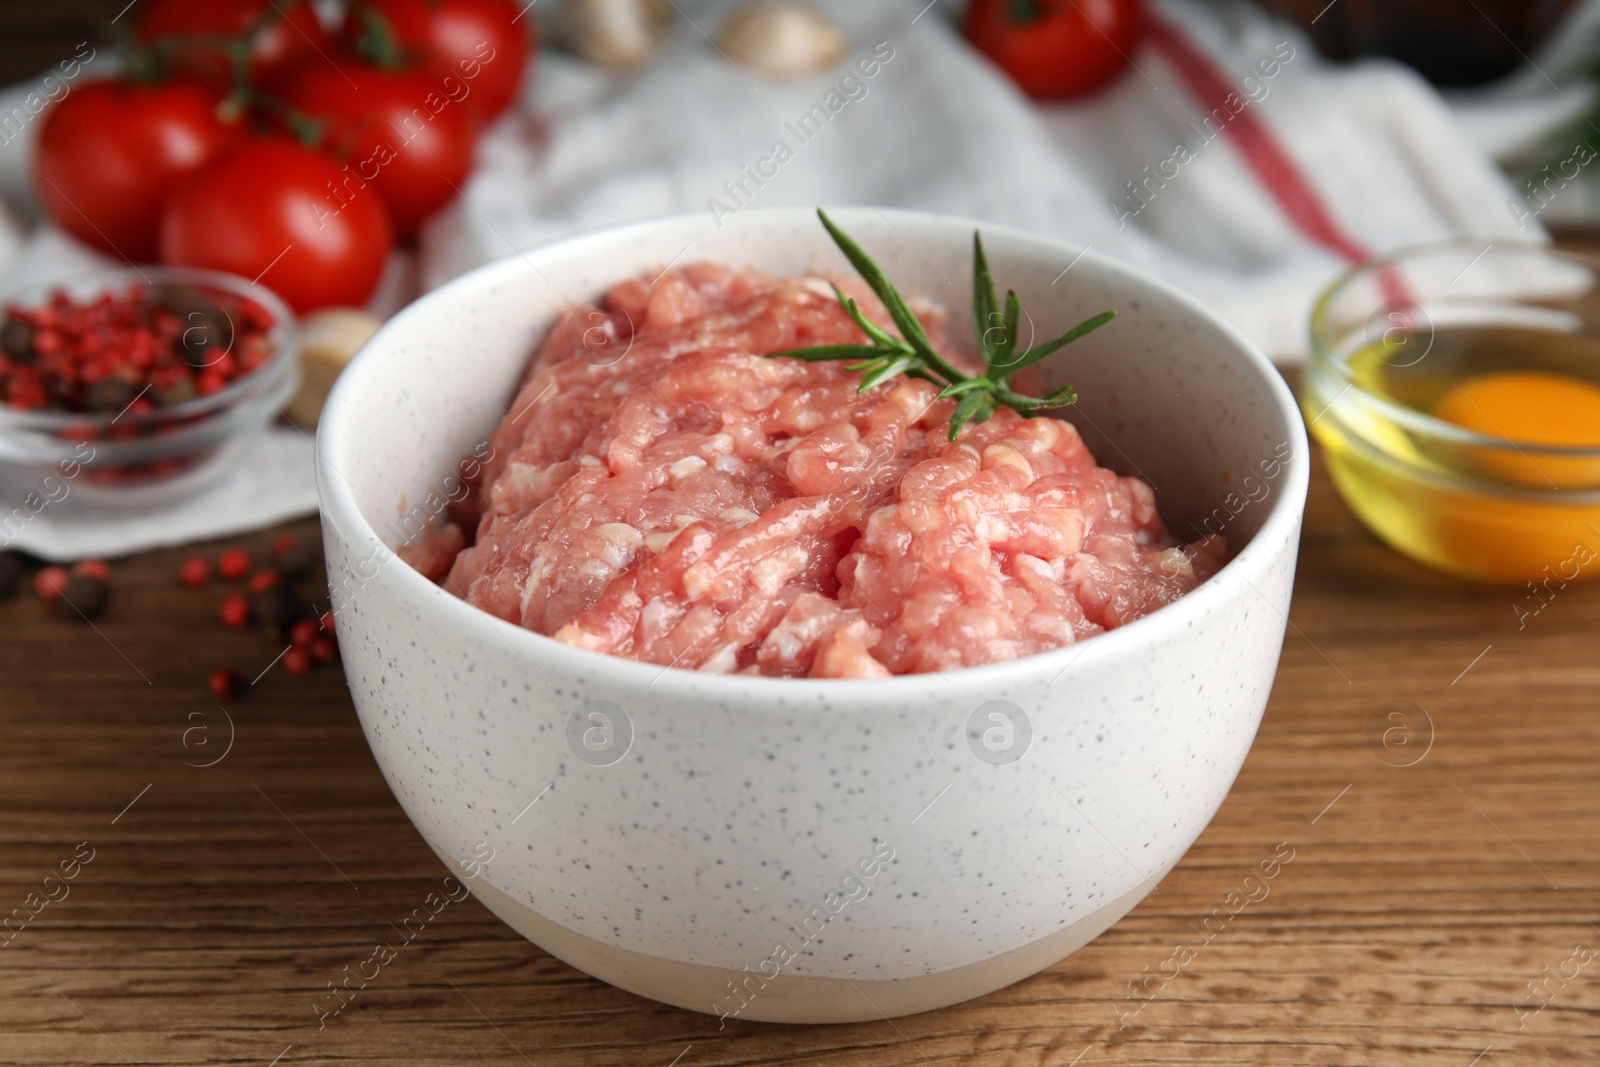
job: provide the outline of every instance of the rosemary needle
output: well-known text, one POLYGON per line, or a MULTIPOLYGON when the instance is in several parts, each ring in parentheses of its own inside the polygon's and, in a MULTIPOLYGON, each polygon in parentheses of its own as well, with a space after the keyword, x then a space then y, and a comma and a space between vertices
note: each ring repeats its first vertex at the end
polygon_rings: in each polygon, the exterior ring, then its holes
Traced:
POLYGON ((1013 390, 1010 377, 1110 321, 1117 313, 1109 310, 1088 319, 1054 339, 1018 351, 1019 300, 1012 289, 1000 303, 979 233, 974 232, 973 319, 983 360, 983 373, 971 376, 961 373, 935 350, 914 313, 877 264, 819 208, 818 217, 838 247, 884 305, 901 336, 896 337, 863 315, 856 302, 834 286, 839 302, 871 343, 807 347, 773 354, 772 358, 784 357, 812 361, 851 360, 847 369, 861 374, 859 389, 864 391, 901 374, 942 385, 939 397, 960 398, 950 420, 949 439, 953 441, 968 421, 984 421, 1003 405, 1026 417, 1077 401, 1075 389, 1067 385, 1039 398, 1013 390))

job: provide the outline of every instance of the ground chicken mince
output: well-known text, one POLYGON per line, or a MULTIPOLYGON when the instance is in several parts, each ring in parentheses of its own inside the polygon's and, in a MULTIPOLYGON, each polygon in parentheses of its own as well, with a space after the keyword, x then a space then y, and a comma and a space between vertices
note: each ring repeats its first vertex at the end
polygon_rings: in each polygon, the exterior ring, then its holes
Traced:
MULTIPOLYGON (((1012 659, 1055 648, 1130 622, 1186 594, 1221 565, 1226 547, 1216 538, 1182 547, 1167 535, 1148 485, 1097 466, 1071 423, 1052 418, 1024 419, 1008 408, 946 440, 953 405, 928 382, 899 377, 863 393, 841 363, 763 358, 792 348, 863 340, 823 278, 783 279, 702 262, 615 286, 600 305, 573 308, 550 330, 501 426, 461 521, 476 537, 450 529, 407 557, 466 600, 492 614, 577 647, 678 668, 771 675, 858 678, 946 670, 1012 659)), ((891 320, 858 282, 839 280, 875 320, 891 320)), ((927 312, 929 334, 940 344, 939 315, 927 312)))

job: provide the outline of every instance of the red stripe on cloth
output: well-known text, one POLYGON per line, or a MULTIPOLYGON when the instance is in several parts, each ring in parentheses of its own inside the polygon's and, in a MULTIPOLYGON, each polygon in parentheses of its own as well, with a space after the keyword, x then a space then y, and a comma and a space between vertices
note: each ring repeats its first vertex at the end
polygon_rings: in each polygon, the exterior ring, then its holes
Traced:
MULTIPOLYGON (((1172 25, 1150 12, 1146 18, 1149 41, 1185 81, 1192 96, 1209 117, 1219 108, 1227 118, 1221 129, 1230 135, 1243 161, 1265 185, 1265 190, 1305 238, 1354 263, 1371 257, 1370 251, 1341 228, 1328 211, 1315 189, 1285 149, 1219 69, 1172 25), (1236 113, 1225 104, 1230 93, 1246 104, 1236 113)), ((1379 270, 1377 280, 1388 301, 1413 303, 1407 286, 1394 270, 1379 270)))
POLYGON ((1266 190, 1296 227, 1309 240, 1354 262, 1368 257, 1368 251, 1338 226, 1307 179, 1279 142, 1249 108, 1234 112, 1224 103, 1230 94, 1241 101, 1246 99, 1209 60, 1171 25, 1152 14, 1147 21, 1149 41, 1181 76, 1200 108, 1209 115, 1219 109, 1228 117, 1221 129, 1232 136, 1241 158, 1265 185, 1266 190))

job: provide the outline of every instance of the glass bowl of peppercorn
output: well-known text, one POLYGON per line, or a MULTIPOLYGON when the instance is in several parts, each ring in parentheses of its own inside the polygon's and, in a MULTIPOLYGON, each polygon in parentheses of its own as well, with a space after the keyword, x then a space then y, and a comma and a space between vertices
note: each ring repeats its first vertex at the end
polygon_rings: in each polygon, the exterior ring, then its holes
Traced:
POLYGON ((99 504, 149 507, 193 492, 222 476, 237 463, 251 441, 281 414, 299 382, 292 312, 266 288, 227 273, 184 268, 132 267, 92 273, 31 286, 0 296, 0 462, 33 483, 67 485, 99 504))

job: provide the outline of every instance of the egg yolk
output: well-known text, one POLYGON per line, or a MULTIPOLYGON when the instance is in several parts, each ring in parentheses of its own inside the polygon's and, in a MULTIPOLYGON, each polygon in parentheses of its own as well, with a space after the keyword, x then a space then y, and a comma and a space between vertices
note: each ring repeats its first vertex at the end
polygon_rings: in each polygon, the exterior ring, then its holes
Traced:
MULTIPOLYGON (((1600 448, 1600 387, 1573 377, 1540 371, 1505 371, 1478 376, 1455 386, 1440 400, 1435 413, 1440 419, 1487 436, 1524 445, 1570 448, 1600 448)), ((1477 460, 1488 474, 1520 484, 1567 489, 1600 484, 1600 458, 1532 456, 1512 450, 1480 449, 1477 460)))

